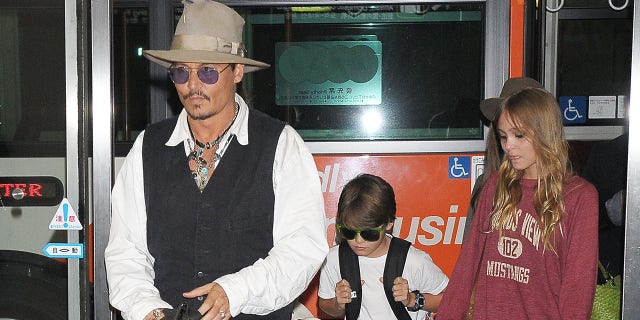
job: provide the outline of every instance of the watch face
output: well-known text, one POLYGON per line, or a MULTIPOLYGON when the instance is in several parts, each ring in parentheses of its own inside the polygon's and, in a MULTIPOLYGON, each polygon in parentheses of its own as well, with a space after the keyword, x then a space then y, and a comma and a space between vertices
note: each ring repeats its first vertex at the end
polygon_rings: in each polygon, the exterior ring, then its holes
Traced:
POLYGON ((420 309, 424 306, 425 302, 425 298, 420 292, 416 293, 416 303, 415 307, 418 309, 420 309))
POLYGON ((415 294, 415 302, 413 306, 411 307, 407 307, 408 312, 409 311, 416 312, 420 310, 421 310, 424 305, 426 300, 424 296, 417 290, 411 292, 415 294))

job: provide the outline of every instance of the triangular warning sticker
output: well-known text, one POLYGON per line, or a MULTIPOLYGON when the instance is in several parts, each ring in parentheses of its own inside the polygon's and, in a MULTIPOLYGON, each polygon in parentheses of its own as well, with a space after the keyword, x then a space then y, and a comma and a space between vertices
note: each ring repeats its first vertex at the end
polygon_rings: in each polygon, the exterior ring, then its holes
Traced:
POLYGON ((49 229, 56 230, 79 230, 84 229, 80 222, 75 212, 67 199, 63 198, 49 226, 49 229))

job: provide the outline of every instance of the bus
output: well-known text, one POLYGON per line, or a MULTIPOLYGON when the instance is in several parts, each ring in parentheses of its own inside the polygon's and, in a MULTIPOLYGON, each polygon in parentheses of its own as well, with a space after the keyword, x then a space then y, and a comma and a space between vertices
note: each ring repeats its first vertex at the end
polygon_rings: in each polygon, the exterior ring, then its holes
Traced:
MULTIPOLYGON (((377 174, 389 181, 396 191, 398 216, 393 233, 429 253, 446 274, 450 274, 460 251, 472 187, 483 170, 487 128, 477 107, 483 98, 498 96, 506 78, 526 76, 539 80, 557 98, 562 111, 574 169, 580 173, 593 145, 628 133, 632 141, 640 139, 638 114, 640 95, 640 5, 633 0, 332 0, 221 0, 245 17, 245 43, 249 57, 270 63, 269 69, 245 75, 240 88, 249 105, 295 127, 314 155, 325 200, 327 242, 335 246, 335 212, 340 189, 351 177, 364 172, 377 174)), ((141 56, 144 49, 168 49, 183 6, 182 1, 112 0, 5 0, 0 3, 1 49, 0 80, 0 319, 118 319, 120 314, 109 305, 104 260, 110 222, 110 190, 116 173, 137 135, 149 124, 177 115, 181 107, 164 69, 141 56)), ((638 146, 628 145, 623 317, 631 318, 640 312, 639 274, 640 262, 640 183, 638 146)), ((300 307, 315 318, 327 318, 317 307, 317 281, 313 282, 299 300, 300 307)))

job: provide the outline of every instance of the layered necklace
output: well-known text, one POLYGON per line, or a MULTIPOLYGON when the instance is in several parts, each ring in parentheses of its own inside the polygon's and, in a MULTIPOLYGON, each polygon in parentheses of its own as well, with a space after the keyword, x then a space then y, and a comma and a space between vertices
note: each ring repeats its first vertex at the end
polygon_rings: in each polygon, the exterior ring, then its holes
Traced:
MULTIPOLYGON (((235 113, 233 119, 222 133, 217 136, 214 140, 206 142, 201 142, 195 138, 190 126, 189 127, 191 137, 194 143, 192 144, 190 139, 188 139, 188 144, 191 151, 188 156, 191 173, 199 190, 202 192, 207 184, 213 171, 215 163, 219 161, 221 157, 217 152, 221 141, 225 137, 238 116, 239 108, 237 102, 235 105, 235 113), (207 155, 209 156, 207 161, 207 155)), ((229 144, 229 138, 226 143, 229 144)))

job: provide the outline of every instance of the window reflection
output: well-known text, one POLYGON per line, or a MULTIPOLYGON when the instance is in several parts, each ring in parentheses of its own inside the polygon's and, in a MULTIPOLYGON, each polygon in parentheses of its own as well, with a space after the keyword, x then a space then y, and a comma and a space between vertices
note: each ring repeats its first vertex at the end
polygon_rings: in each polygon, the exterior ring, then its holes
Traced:
POLYGON ((248 23, 251 57, 273 64, 271 68, 250 75, 249 95, 255 107, 288 122, 308 141, 317 141, 483 139, 478 109, 483 90, 484 40, 482 5, 439 5, 419 5, 345 6, 241 9, 248 23), (363 124, 362 119, 376 113, 382 120, 376 132, 363 124))

